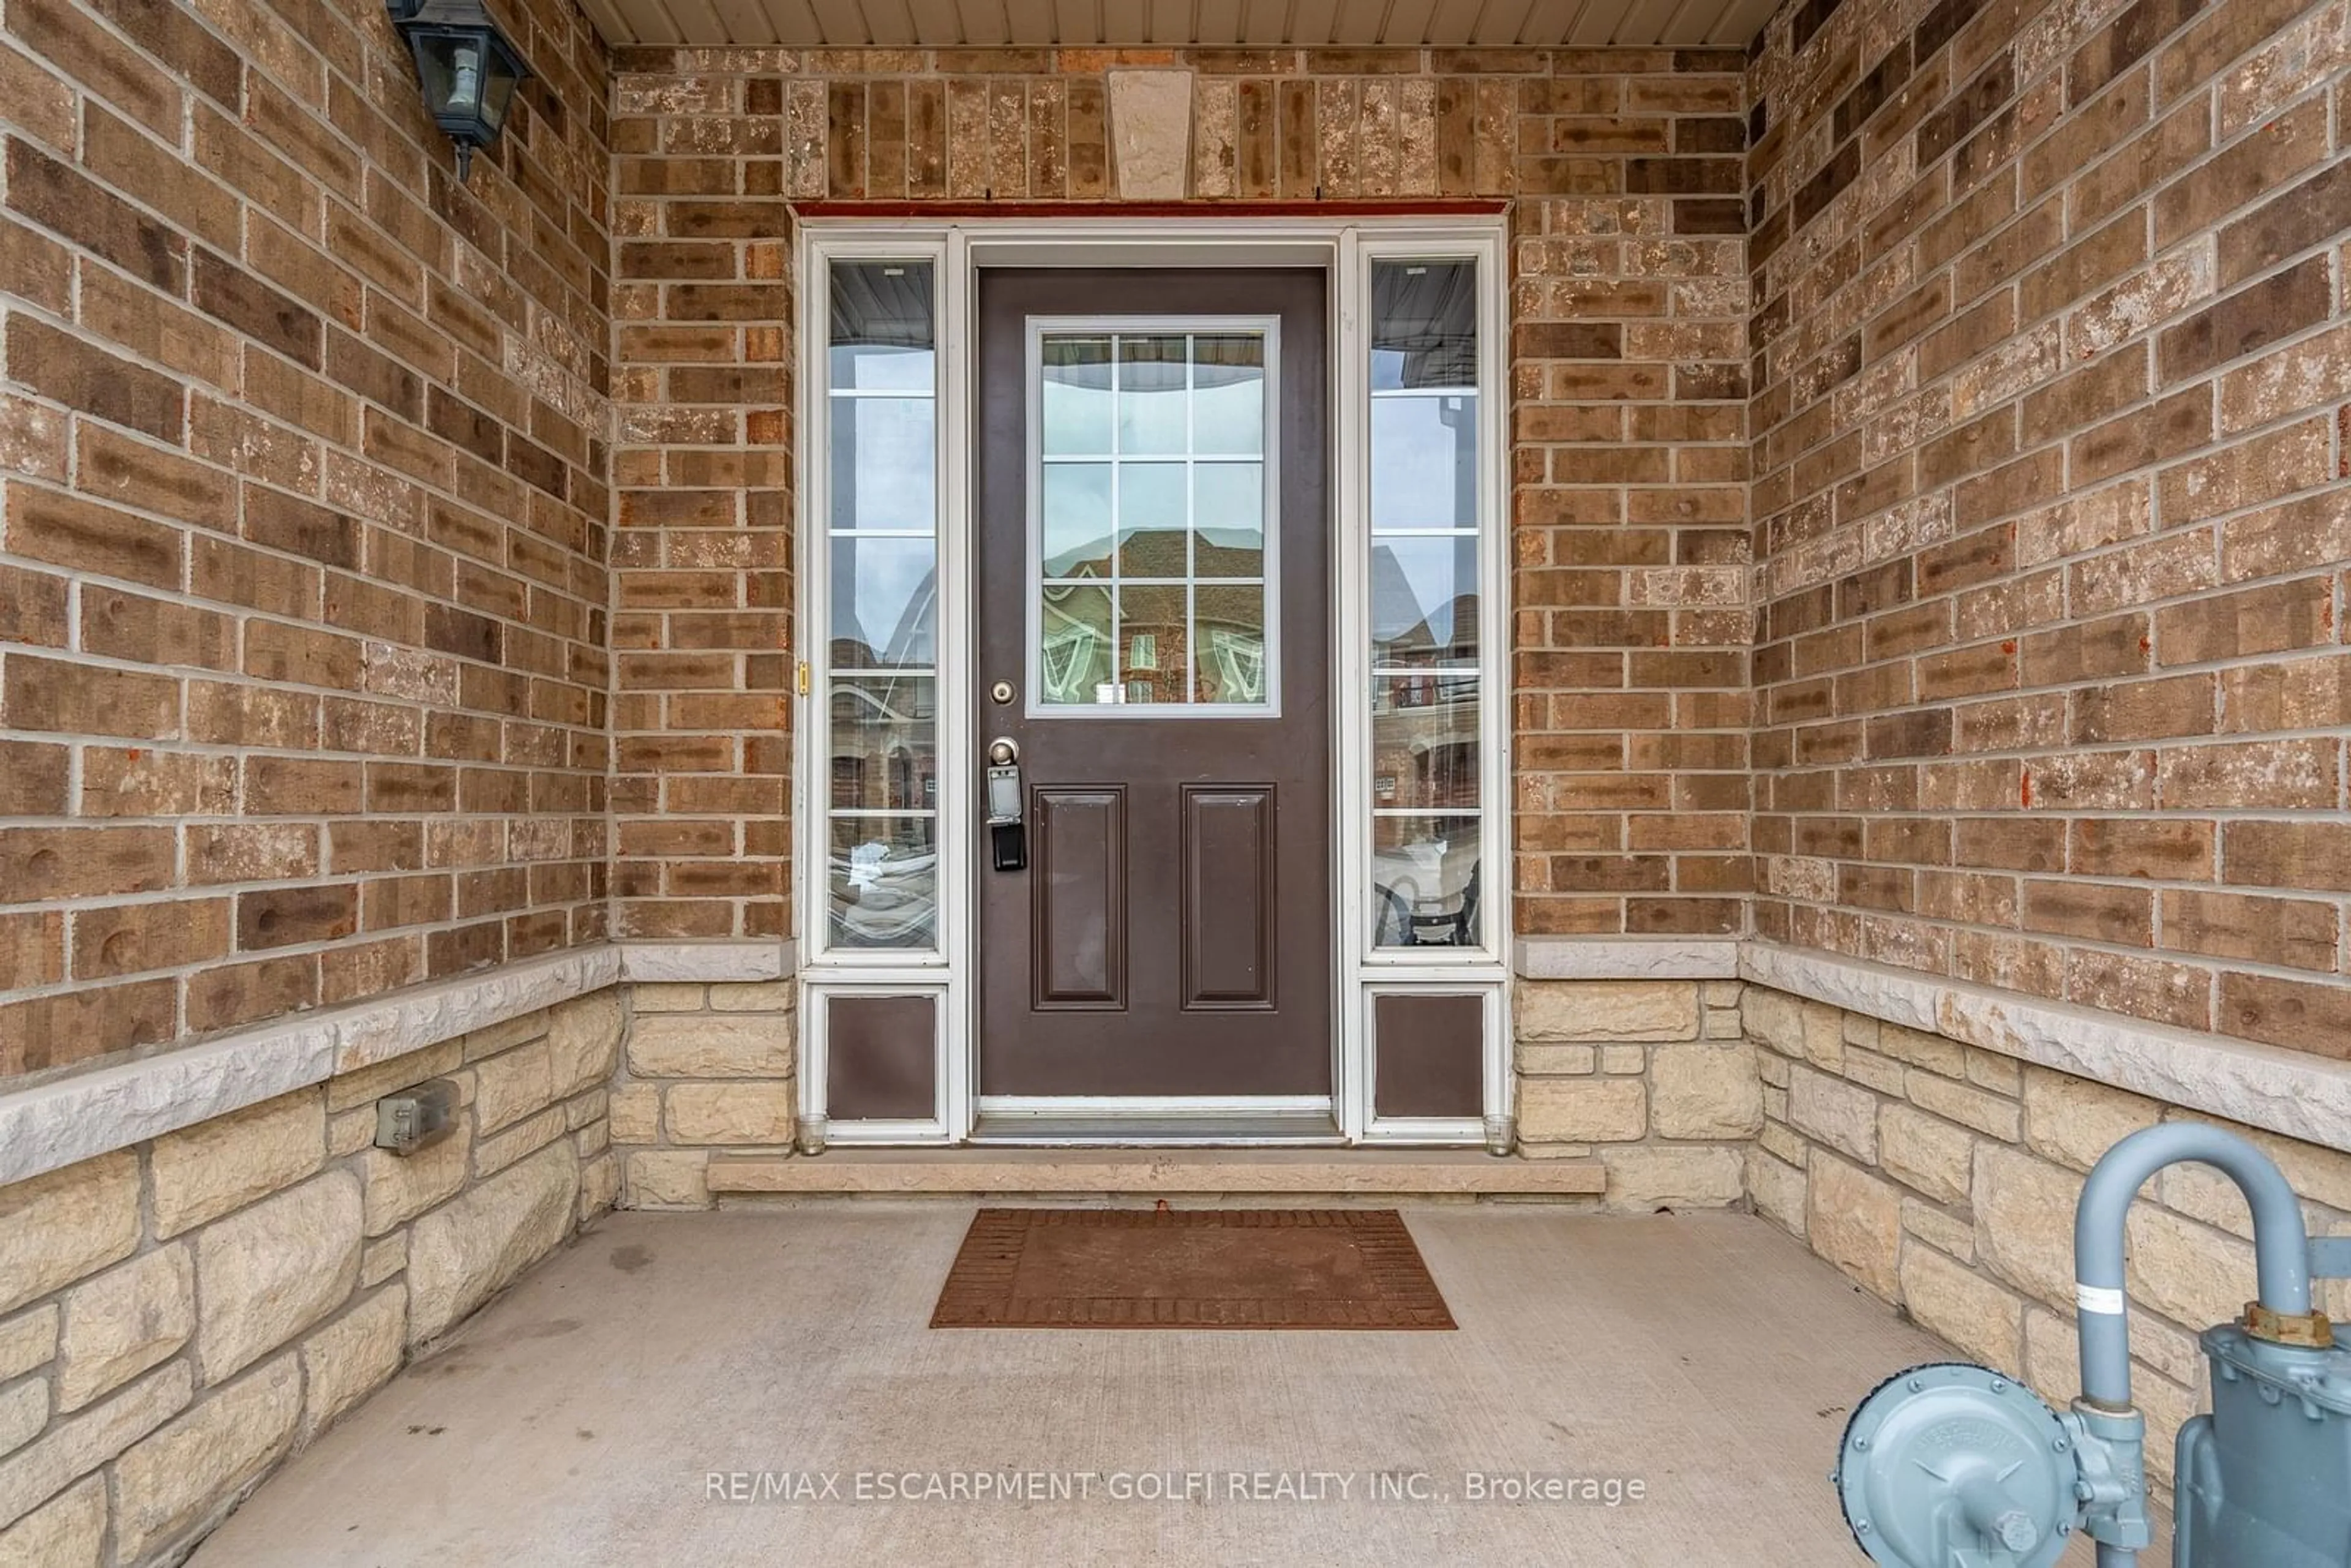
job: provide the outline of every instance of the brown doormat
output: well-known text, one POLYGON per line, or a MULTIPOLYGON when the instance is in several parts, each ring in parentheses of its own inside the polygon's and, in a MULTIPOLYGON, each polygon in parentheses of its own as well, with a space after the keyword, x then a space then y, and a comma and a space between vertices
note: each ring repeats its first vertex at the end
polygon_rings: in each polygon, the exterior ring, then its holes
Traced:
POLYGON ((1392 1210, 1186 1210, 982 1208, 971 1226, 934 1311, 932 1327, 1450 1330, 1457 1326, 1398 1212, 1392 1210))

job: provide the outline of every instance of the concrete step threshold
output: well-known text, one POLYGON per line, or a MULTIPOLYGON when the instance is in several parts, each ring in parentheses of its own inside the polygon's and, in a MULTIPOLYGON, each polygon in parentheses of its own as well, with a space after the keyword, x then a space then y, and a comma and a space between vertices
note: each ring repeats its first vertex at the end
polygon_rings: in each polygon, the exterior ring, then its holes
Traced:
POLYGON ((1102 1150, 977 1148, 834 1149, 815 1156, 717 1156, 707 1166, 707 1188, 716 1196, 932 1195, 1102 1195, 1143 1197, 1326 1195, 1386 1197, 1594 1197, 1605 1192, 1606 1169, 1593 1160, 1498 1158, 1477 1150, 1178 1149, 1102 1150))

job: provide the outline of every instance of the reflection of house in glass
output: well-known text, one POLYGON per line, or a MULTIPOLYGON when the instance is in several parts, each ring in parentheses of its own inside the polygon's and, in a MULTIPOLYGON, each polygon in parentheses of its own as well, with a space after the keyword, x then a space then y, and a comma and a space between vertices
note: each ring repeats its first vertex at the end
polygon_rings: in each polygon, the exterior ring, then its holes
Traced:
POLYGON ((1059 704, 1259 704, 1267 698, 1265 589, 1261 581, 1185 581, 1186 577, 1252 573, 1262 570, 1262 538, 1255 529, 1199 528, 1130 531, 1119 541, 1115 570, 1105 548, 1082 556, 1071 551, 1047 563, 1048 573, 1060 580, 1043 586, 1040 601, 1040 681, 1044 702, 1059 704))
POLYGON ((1374 938, 1383 946, 1475 944, 1481 864, 1479 820, 1480 692, 1475 671, 1479 638, 1474 542, 1440 538, 1374 543, 1371 591, 1376 661, 1373 703, 1374 938))
POLYGON ((935 578, 926 550, 919 570, 895 570, 905 556, 885 549, 877 563, 869 547, 896 545, 897 539, 844 538, 833 540, 835 594, 845 581, 862 590, 853 599, 835 598, 830 701, 831 805, 838 814, 831 821, 829 844, 831 941, 841 946, 925 946, 934 940, 936 915, 936 677, 930 665, 935 615, 935 578), (864 614, 889 628, 877 637, 868 632, 864 614))

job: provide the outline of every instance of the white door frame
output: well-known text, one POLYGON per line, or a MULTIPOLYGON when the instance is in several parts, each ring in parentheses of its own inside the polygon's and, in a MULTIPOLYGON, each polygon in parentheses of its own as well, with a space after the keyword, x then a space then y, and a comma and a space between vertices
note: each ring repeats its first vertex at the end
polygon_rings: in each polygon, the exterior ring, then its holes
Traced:
POLYGON ((1228 217, 1208 210, 1176 221, 1076 215, 1066 219, 803 219, 798 238, 799 380, 796 444, 799 670, 792 804, 802 984, 816 1005, 802 1009, 801 1115, 820 1138, 838 1143, 957 1144, 969 1135, 977 1113, 976 667, 973 587, 977 293, 979 270, 996 266, 1311 267, 1326 270, 1330 284, 1332 699, 1333 1115, 1347 1143, 1474 1144, 1513 1114, 1508 1020, 1510 852, 1506 294, 1507 219, 1500 214, 1468 216, 1228 217), (1368 590, 1369 277, 1379 258, 1475 259, 1479 269, 1481 733, 1484 942, 1479 947, 1370 950, 1371 738, 1368 590), (939 951, 925 954, 828 948, 828 692, 827 286, 831 262, 853 259, 927 261, 935 267, 937 470, 937 868, 939 951), (848 1124, 826 1121, 825 994, 934 993, 940 1011, 936 1123, 848 1124), (1370 998, 1402 991, 1475 993, 1487 998, 1484 1117, 1444 1122, 1384 1122, 1374 1114, 1370 998))

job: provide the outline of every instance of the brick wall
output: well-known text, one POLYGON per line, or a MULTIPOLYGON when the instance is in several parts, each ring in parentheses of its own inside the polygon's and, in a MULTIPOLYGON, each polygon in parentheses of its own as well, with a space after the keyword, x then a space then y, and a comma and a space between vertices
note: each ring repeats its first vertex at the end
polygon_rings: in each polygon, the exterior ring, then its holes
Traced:
POLYGON ((2064 5, 1810 0, 1775 17, 1751 75, 1757 599, 1758 932, 1764 936, 2337 1056, 2351 1052, 2343 912, 2351 875, 2343 747, 2351 695, 2342 611, 2351 365, 2341 246, 2351 212, 2346 129, 2346 12, 2291 0, 2064 5))
POLYGON ((517 0, 507 20, 539 76, 462 188, 379 0, 6 0, 0 6, 5 386, 0 386, 0 1078, 225 1028, 598 937, 604 928, 607 195, 604 49, 567 0, 517 0))
POLYGON ((1193 72, 1187 195, 1202 202, 1509 197, 1516 236, 1511 286, 1520 926, 1531 932, 1736 930, 1747 885, 1743 218, 1739 204, 1742 60, 1719 53, 1486 51, 836 51, 623 49, 615 62, 617 402, 615 920, 632 936, 715 936, 788 931, 792 336, 793 199, 1106 201, 1118 194, 1105 72, 1120 66, 1193 72))

